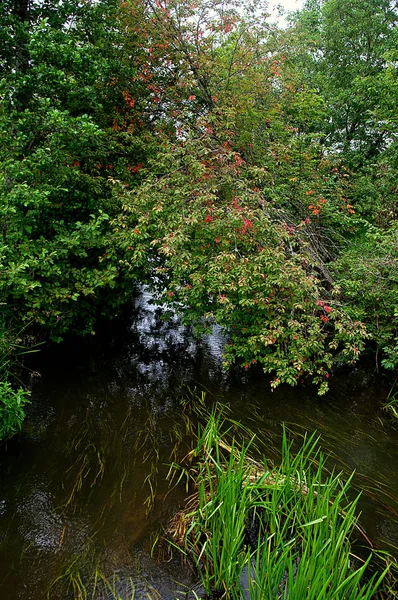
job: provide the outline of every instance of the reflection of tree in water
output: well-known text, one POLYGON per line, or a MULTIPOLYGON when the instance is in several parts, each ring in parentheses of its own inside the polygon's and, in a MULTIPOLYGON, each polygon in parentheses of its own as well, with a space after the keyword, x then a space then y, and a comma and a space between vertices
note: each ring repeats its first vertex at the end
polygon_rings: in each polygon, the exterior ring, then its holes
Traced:
MULTIPOLYGON (((123 340, 116 340, 106 347, 99 344, 90 359, 81 348, 64 363, 61 351, 55 361, 56 369, 49 368, 37 386, 38 397, 33 406, 32 423, 40 424, 41 407, 54 406, 38 437, 34 433, 34 425, 28 426, 27 444, 41 441, 40 451, 33 462, 32 469, 23 474, 23 489, 17 491, 19 512, 17 517, 23 524, 18 531, 12 530, 14 549, 24 575, 25 585, 42 600, 43 589, 62 575, 52 590, 52 598, 67 598, 68 594, 78 590, 80 576, 84 585, 90 585, 92 574, 99 565, 110 578, 116 569, 121 582, 133 576, 137 592, 143 563, 148 571, 163 575, 157 577, 169 591, 174 588, 172 575, 179 571, 182 581, 186 575, 180 569, 155 566, 149 555, 149 539, 151 531, 162 523, 183 492, 177 490, 169 495, 166 479, 170 457, 185 437, 178 425, 180 415, 179 400, 185 389, 185 383, 193 380, 199 347, 187 329, 176 324, 175 320, 165 323, 151 310, 142 310, 134 316, 134 323, 123 340), (40 468, 40 482, 36 477, 40 468)), ((14 582, 10 588, 16 594, 22 584, 14 582)), ((30 453, 22 438, 21 453, 30 453)), ((6 532, 4 543, 9 546, 10 538, 6 532)), ((8 520, 14 517, 6 510, 8 520)))
POLYGON ((133 317, 130 330, 134 340, 128 351, 131 364, 135 365, 137 370, 136 377, 147 390, 153 384, 158 391, 160 387, 166 390, 174 388, 180 380, 189 385, 194 385, 204 377, 219 380, 226 376, 222 368, 221 359, 222 349, 224 341, 220 333, 219 328, 215 328, 213 333, 198 339, 191 328, 184 326, 176 314, 170 313, 165 317, 162 307, 153 302, 151 295, 146 290, 137 298, 135 306, 136 310, 133 317))

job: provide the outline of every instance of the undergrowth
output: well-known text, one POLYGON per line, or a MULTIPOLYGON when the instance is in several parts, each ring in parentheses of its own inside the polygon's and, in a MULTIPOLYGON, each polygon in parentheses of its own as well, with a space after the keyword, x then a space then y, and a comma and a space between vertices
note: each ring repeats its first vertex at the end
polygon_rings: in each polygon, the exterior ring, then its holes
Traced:
POLYGON ((24 387, 16 376, 16 372, 21 366, 21 356, 33 350, 25 348, 21 343, 20 334, 7 327, 4 319, 0 318, 0 440, 7 438, 18 432, 21 428, 23 420, 25 416, 25 407, 29 402, 30 392, 24 387))

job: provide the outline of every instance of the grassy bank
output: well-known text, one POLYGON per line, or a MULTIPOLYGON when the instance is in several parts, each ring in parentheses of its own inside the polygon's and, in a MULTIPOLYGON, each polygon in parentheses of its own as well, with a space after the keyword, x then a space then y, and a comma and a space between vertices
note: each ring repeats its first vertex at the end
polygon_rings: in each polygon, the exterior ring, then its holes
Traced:
POLYGON ((387 582, 389 569, 388 560, 378 558, 367 548, 371 544, 357 522, 357 498, 349 493, 351 478, 344 482, 335 474, 328 474, 315 436, 311 436, 304 441, 299 451, 294 454, 285 434, 282 440, 282 458, 279 466, 254 459, 254 437, 246 443, 236 442, 225 422, 213 411, 204 428, 199 432, 195 449, 190 454, 188 472, 194 487, 194 493, 187 499, 184 509, 177 514, 170 524, 168 534, 171 545, 178 548, 197 569, 207 598, 266 600, 270 599, 345 600, 396 597, 387 582), (361 557, 356 556, 352 545, 360 548, 361 557))

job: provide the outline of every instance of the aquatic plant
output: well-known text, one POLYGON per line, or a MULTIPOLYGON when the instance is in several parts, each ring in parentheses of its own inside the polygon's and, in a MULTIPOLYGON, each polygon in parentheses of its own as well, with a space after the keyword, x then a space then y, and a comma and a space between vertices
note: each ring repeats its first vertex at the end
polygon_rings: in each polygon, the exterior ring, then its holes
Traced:
POLYGON ((87 564, 84 565, 84 557, 78 556, 72 560, 70 564, 66 566, 61 574, 52 582, 47 591, 47 599, 58 598, 72 598, 75 600, 134 600, 135 594, 135 588, 133 580, 131 578, 126 581, 121 581, 116 572, 108 577, 101 569, 98 564, 87 569, 87 564))
POLYGON ((383 404, 383 409, 391 415, 394 419, 398 419, 398 392, 397 388, 396 390, 394 385, 389 392, 386 403, 383 404))
POLYGON ((196 446, 190 457, 192 461, 190 472, 195 491, 186 501, 185 506, 171 521, 168 531, 169 542, 193 562, 201 576, 203 586, 208 597, 237 600, 243 597, 255 600, 276 598, 337 599, 363 600, 373 598, 384 580, 389 569, 388 563, 379 569, 374 567, 372 551, 366 550, 364 559, 354 555, 352 545, 357 537, 369 542, 359 526, 356 513, 358 498, 350 499, 349 492, 352 475, 344 483, 339 475, 325 471, 325 458, 318 448, 318 440, 314 434, 306 438, 298 452, 294 456, 285 431, 282 440, 282 456, 279 466, 274 466, 264 459, 260 462, 252 457, 254 438, 245 443, 239 443, 234 439, 227 441, 230 432, 221 416, 214 411, 203 429, 199 430, 196 446))

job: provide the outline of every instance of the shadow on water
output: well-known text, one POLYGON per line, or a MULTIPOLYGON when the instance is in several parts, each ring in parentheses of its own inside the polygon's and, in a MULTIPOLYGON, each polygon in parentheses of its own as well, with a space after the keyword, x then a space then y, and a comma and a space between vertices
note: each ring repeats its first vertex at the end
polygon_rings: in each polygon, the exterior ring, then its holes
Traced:
POLYGON ((155 535, 174 513, 186 493, 183 485, 170 492, 165 478, 177 444, 183 444, 187 433, 181 411, 181 401, 189 389, 206 390, 208 401, 228 405, 233 417, 242 421, 266 441, 267 453, 275 456, 282 421, 286 423, 295 436, 318 430, 323 450, 331 455, 331 462, 348 472, 356 469, 355 485, 366 490, 361 501, 362 523, 377 545, 390 549, 398 545, 398 447, 395 428, 380 411, 380 401, 385 399, 385 391, 364 369, 334 376, 329 396, 319 399, 313 389, 281 388, 272 393, 266 379, 258 374, 227 374, 223 371, 221 356, 223 338, 218 330, 198 342, 175 316, 167 322, 162 321, 159 308, 150 304, 145 292, 138 298, 128 331, 114 327, 111 332, 96 339, 70 342, 43 351, 33 366, 41 375, 34 378, 32 404, 22 434, 1 449, 0 534, 0 597, 9 600, 19 599, 42 600, 48 596, 57 600, 84 596, 86 586, 90 598, 114 598, 117 591, 125 599, 134 587, 134 598, 184 598, 182 591, 195 585, 195 575, 176 559, 160 561, 151 557, 151 547, 155 535), (108 577, 114 590, 101 583, 100 573, 108 577))

